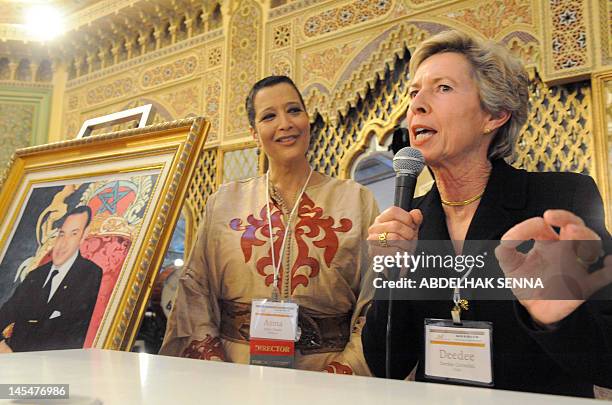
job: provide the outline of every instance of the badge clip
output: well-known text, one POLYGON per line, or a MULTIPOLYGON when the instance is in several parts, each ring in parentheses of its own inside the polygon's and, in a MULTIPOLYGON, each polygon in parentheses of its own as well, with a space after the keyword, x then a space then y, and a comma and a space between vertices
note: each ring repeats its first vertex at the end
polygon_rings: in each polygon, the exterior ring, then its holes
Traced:
POLYGON ((454 324, 458 324, 459 326, 462 322, 461 321, 461 312, 462 310, 466 310, 466 312, 469 308, 469 304, 468 300, 464 299, 460 299, 454 306, 451 311, 451 313, 452 319, 454 324))
POLYGON ((273 287, 271 297, 271 301, 278 302, 280 301, 280 292, 276 284, 276 282, 273 287))

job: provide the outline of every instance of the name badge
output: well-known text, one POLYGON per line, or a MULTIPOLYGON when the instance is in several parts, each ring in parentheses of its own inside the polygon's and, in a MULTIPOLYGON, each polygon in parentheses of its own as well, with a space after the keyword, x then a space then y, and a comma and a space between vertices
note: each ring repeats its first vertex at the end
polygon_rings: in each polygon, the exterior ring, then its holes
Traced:
POLYGON ((493 386, 492 349, 492 322, 463 321, 460 325, 455 325, 452 320, 425 319, 425 378, 487 386, 493 386))
POLYGON ((252 300, 251 312, 250 341, 250 364, 292 368, 294 364, 295 343, 297 339, 298 323, 298 304, 290 302, 281 302, 264 299, 252 300))

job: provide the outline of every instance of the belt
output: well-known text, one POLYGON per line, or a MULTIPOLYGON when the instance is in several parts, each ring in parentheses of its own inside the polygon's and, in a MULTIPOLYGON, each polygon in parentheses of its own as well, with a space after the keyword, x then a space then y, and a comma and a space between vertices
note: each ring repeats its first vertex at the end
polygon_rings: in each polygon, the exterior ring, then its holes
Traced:
MULTIPOLYGON (((298 325, 301 331, 300 338, 295 347, 303 354, 309 354, 335 352, 343 351, 350 338, 350 331, 351 313, 336 315, 327 315, 304 308, 300 306, 298 313, 298 325)), ((220 300, 219 305, 221 314, 220 333, 222 338, 241 343, 248 342, 249 337, 251 310, 251 305, 232 301, 220 300)))

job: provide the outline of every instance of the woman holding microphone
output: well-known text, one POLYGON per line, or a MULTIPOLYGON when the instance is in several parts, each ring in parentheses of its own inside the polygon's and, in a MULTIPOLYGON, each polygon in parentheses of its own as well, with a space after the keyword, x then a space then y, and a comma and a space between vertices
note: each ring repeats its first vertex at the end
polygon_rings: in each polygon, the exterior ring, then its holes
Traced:
POLYGON ((526 254, 515 249, 520 241, 534 239, 540 243, 563 240, 596 241, 587 246, 563 253, 569 256, 568 267, 588 278, 590 290, 581 297, 557 300, 518 296, 516 301, 471 301, 469 307, 457 299, 457 290, 442 301, 396 301, 393 306, 391 336, 387 335, 388 301, 374 300, 362 335, 366 360, 375 375, 386 376, 385 359, 391 357, 390 378, 405 379, 416 366, 415 380, 486 386, 504 389, 593 397, 593 384, 612 388, 612 303, 604 300, 586 300, 591 293, 612 282, 612 258, 600 259, 601 246, 610 242, 610 234, 605 230, 602 200, 591 177, 570 173, 531 173, 513 168, 503 160, 512 154, 515 141, 527 117, 528 99, 528 76, 523 67, 502 46, 479 40, 461 32, 448 31, 428 39, 417 48, 410 62, 411 80, 409 90, 411 101, 407 116, 411 146, 421 151, 436 183, 425 196, 416 200, 410 213, 393 206, 379 215, 369 230, 369 239, 384 247, 397 241, 451 241, 449 254, 460 255, 471 248, 471 240, 503 240, 494 253, 504 274, 544 274, 557 271, 537 261, 535 249, 526 254), (587 269, 592 265, 600 269, 590 275, 587 269))

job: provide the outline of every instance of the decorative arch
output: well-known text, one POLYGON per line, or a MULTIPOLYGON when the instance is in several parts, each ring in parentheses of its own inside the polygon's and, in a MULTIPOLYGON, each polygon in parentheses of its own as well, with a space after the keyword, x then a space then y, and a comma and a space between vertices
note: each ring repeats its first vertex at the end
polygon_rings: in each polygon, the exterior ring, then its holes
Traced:
POLYGON ((11 78, 11 73, 9 65, 10 63, 9 59, 6 57, 2 57, 4 58, 0 58, 0 80, 10 80, 11 78))
POLYGON ((328 89, 323 83, 313 83, 304 90, 304 97, 309 111, 316 111, 322 115, 327 117, 336 122, 340 115, 346 115, 349 109, 355 107, 360 99, 364 99, 369 90, 374 87, 376 81, 385 74, 386 67, 393 64, 396 55, 403 55, 404 50, 411 49, 432 34, 429 30, 436 32, 444 29, 437 25, 426 25, 420 28, 419 23, 401 23, 391 27, 364 46, 355 59, 364 61, 359 65, 350 64, 339 77, 338 84, 332 89, 328 89))
POLYGON ((23 59, 19 62, 15 75, 15 79, 19 81, 30 81, 34 78, 32 78, 32 73, 30 67, 30 63, 31 63, 29 59, 23 59))
POLYGON ((392 63, 385 63, 383 73, 374 77, 373 84, 363 96, 359 95, 353 106, 348 107, 346 112, 339 112, 334 120, 317 113, 312 128, 314 147, 309 157, 312 165, 320 171, 332 176, 349 179, 351 166, 356 158, 366 150, 371 138, 376 136, 377 142, 382 143, 402 118, 408 106, 408 100, 406 93, 408 80, 407 69, 411 54, 405 45, 399 53, 392 55, 392 63))

